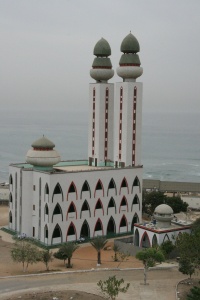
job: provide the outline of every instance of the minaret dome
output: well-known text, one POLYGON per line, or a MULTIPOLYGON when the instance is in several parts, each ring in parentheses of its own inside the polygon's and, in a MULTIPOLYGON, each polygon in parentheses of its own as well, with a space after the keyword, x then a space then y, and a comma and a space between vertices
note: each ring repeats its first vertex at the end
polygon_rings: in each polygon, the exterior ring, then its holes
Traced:
POLYGON ((140 46, 137 39, 134 37, 132 33, 129 33, 122 41, 120 49, 123 53, 120 59, 119 65, 120 65, 117 69, 117 74, 124 79, 122 80, 125 81, 135 81, 138 77, 142 75, 143 71, 143 70, 140 66, 140 61, 139 57, 137 53, 138 52, 140 51, 140 46))
POLYGON ((92 67, 92 69, 90 71, 90 76, 98 82, 106 82, 113 77, 114 73, 114 70, 112 70, 112 66, 110 58, 108 56, 112 55, 111 54, 111 49, 109 43, 103 38, 101 38, 95 45, 93 53, 96 57, 93 62, 92 67))

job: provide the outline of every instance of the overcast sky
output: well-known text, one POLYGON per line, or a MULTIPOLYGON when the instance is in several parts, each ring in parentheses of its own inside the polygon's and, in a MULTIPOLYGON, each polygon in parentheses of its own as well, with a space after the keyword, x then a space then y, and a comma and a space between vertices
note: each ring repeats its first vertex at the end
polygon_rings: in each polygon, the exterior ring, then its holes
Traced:
MULTIPOLYGON (((200 106, 200 0, 100 0, 0 0, 0 102, 2 108, 25 109, 42 109, 73 110, 77 109, 86 111, 88 107, 88 82, 94 82, 89 73, 94 57, 93 48, 98 40, 103 36, 109 43, 112 50, 111 60, 115 71, 118 66, 120 55, 120 46, 124 37, 131 31, 139 41, 141 50, 139 54, 144 73, 138 80, 143 82, 144 88, 143 108, 145 112, 171 112, 175 111, 188 112, 199 112, 200 106)), ((110 82, 122 81, 116 74, 110 82)))

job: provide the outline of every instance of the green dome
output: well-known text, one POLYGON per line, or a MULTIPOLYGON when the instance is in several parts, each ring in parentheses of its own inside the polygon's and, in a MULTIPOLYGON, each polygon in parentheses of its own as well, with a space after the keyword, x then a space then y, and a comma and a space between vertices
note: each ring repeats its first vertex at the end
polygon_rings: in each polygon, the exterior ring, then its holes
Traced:
POLYGON ((93 62, 92 67, 95 68, 112 68, 112 66, 110 58, 100 57, 96 57, 93 62))
POLYGON ((48 139, 43 135, 43 137, 42 137, 34 142, 33 142, 31 146, 34 148, 47 149, 53 149, 55 146, 55 144, 48 139))
POLYGON ((136 38, 131 34, 133 33, 129 33, 123 40, 121 44, 121 49, 120 47, 121 52, 126 53, 136 53, 140 51, 140 47, 138 42, 136 38))
POLYGON ((139 56, 136 54, 128 53, 130 54, 122 54, 119 64, 120 65, 139 65, 139 67, 141 63, 140 62, 139 56))
POLYGON ((94 48, 93 54, 96 56, 105 57, 107 57, 111 55, 111 49, 109 43, 103 38, 101 38, 96 44, 94 48))

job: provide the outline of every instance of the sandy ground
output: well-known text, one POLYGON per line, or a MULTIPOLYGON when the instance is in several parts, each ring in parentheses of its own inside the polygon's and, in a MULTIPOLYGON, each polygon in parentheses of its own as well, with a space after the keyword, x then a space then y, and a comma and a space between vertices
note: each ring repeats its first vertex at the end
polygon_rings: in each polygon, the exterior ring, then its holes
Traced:
MULTIPOLYGON (((19 274, 23 274, 22 269, 22 265, 18 263, 14 263, 11 258, 10 252, 13 246, 13 244, 10 235, 2 231, 0 231, 0 268, 0 276, 6 276, 19 274)), ((72 260, 73 270, 79 270, 97 268, 97 253, 95 249, 89 244, 82 244, 74 253, 72 260)), ((101 256, 102 264, 99 268, 114 268, 118 267, 123 268, 143 267, 142 263, 133 257, 129 257, 127 261, 121 262, 113 262, 114 250, 101 250, 101 256)), ((0 226, 5 226, 8 222, 8 207, 2 205, 0 208, 0 226)), ((50 264, 50 270, 67 271, 62 260, 54 259, 50 264)), ((42 262, 35 264, 28 267, 27 273, 39 273, 45 271, 45 266, 42 262)), ((107 245, 112 249, 113 241, 109 241, 107 245)))

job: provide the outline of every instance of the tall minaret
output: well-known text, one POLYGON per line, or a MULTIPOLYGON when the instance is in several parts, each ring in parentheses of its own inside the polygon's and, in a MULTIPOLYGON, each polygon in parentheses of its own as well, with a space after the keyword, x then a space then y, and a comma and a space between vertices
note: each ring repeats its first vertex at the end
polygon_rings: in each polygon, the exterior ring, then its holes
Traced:
POLYGON ((123 52, 119 64, 120 65, 117 69, 117 73, 123 80, 123 82, 116 83, 115 102, 115 110, 114 125, 115 129, 114 148, 114 159, 116 167, 131 166, 137 166, 141 165, 141 146, 142 112, 142 83, 136 82, 137 78, 143 74, 143 70, 140 66, 140 60, 137 54, 140 50, 139 44, 136 38, 130 33, 123 39, 121 46, 121 52, 123 52))
POLYGON ((113 161, 113 128, 114 106, 114 87, 113 83, 106 82, 113 77, 114 73, 112 69, 112 65, 109 57, 111 54, 111 49, 109 44, 106 40, 102 38, 97 43, 94 48, 94 52, 93 52, 96 57, 93 62, 92 68, 90 71, 90 76, 97 81, 95 83, 91 83, 89 91, 89 116, 88 149, 89 165, 98 166, 102 166, 109 165, 109 161, 113 161))

